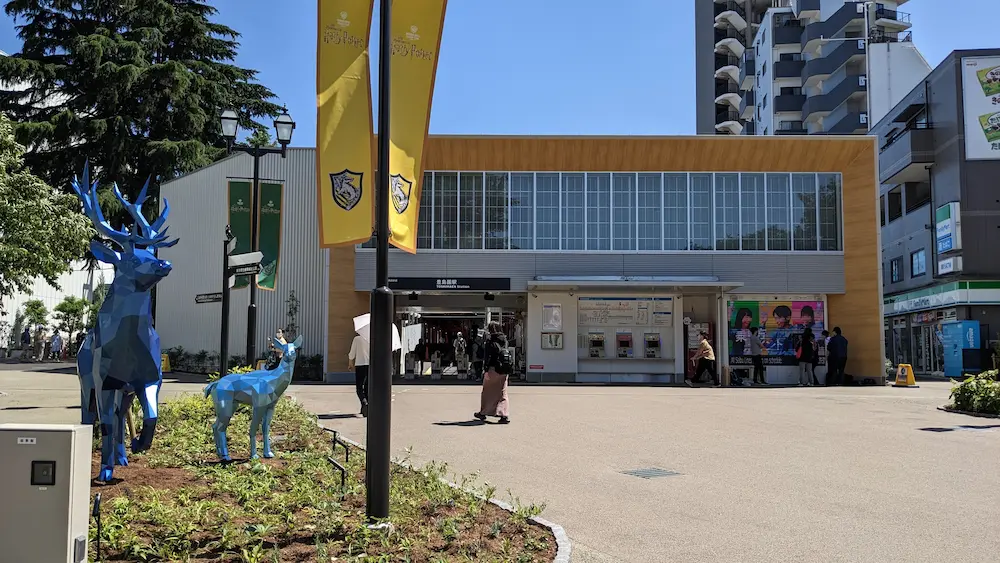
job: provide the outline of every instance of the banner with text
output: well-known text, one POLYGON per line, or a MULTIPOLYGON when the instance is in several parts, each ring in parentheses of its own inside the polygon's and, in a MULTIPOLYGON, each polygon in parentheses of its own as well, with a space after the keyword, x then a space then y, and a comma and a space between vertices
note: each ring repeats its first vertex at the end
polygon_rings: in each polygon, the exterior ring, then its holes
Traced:
POLYGON ((389 210, 391 235, 389 240, 394 246, 410 253, 416 253, 416 247, 423 174, 423 153, 428 131, 438 56, 446 9, 447 0, 427 0, 419 2, 398 2, 393 4, 392 31, 390 139, 390 176, 389 197, 392 203, 389 210))
POLYGON ((281 183, 261 182, 258 200, 259 210, 258 238, 259 242, 258 248, 263 254, 261 265, 262 270, 257 276, 257 287, 266 290, 275 290, 281 245, 283 185, 281 183))
POLYGON ((319 215, 320 247, 329 247, 364 242, 371 239, 374 215, 373 208, 372 115, 368 48, 373 0, 319 0, 318 5, 317 72, 317 201, 319 215))
MULTIPOLYGON (((239 254, 250 252, 252 247, 251 238, 251 182, 243 180, 228 180, 228 193, 229 225, 233 234, 236 238, 236 245, 231 254, 239 254)), ((249 276, 237 276, 233 289, 240 289, 249 286, 249 276)))
POLYGON ((810 328, 818 342, 822 339, 821 334, 824 329, 825 314, 823 301, 733 301, 728 304, 728 334, 729 362, 731 366, 752 365, 752 359, 750 341, 750 329, 755 327, 759 328, 757 335, 762 344, 762 360, 764 364, 775 366, 782 365, 795 366, 798 362, 795 353, 806 328, 810 328))
POLYGON ((1000 57, 962 57, 963 110, 964 112, 966 160, 1000 159, 1000 57))

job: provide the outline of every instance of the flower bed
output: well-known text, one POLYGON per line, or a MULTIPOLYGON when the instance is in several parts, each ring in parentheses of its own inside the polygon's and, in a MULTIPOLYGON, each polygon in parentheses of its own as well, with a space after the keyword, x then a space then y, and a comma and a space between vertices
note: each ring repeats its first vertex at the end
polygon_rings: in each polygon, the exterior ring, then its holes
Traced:
MULTIPOLYGON (((494 496, 491 488, 483 486, 474 493, 453 488, 441 480, 447 467, 433 463, 416 471, 393 465, 390 494, 392 531, 368 529, 364 512, 364 452, 354 449, 346 462, 343 448, 337 448, 336 459, 347 468, 347 483, 342 493, 339 474, 328 460, 331 453, 330 437, 317 426, 315 417, 287 398, 280 401, 272 426, 275 459, 221 464, 216 461, 210 426, 215 417, 209 400, 189 395, 162 405, 154 449, 131 458, 129 467, 117 468, 115 483, 94 486, 94 492, 102 492, 102 557, 104 562, 147 561, 303 562, 308 561, 552 561, 557 546, 549 530, 530 521, 542 509, 513 500, 515 512, 508 512, 482 499, 494 496)), ((241 408, 229 427, 230 451, 237 457, 248 452, 249 411, 241 408)), ((91 553, 95 556, 96 522, 91 520, 91 553)))
POLYGON ((990 415, 1000 415, 1000 383, 997 370, 990 370, 971 377, 960 383, 955 381, 950 396, 953 402, 946 407, 950 410, 970 413, 990 415))

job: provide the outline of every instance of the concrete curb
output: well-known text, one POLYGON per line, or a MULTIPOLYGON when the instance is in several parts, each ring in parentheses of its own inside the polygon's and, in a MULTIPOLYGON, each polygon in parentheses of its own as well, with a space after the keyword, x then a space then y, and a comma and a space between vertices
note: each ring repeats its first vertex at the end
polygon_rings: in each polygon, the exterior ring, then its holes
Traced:
POLYGON ((950 413, 957 414, 965 415, 974 417, 996 419, 1000 419, 1000 415, 991 414, 987 413, 979 413, 960 410, 952 408, 946 405, 947 406, 943 406, 937 407, 937 410, 950 413))
MULTIPOLYGON (((531 521, 548 529, 555 539, 557 546, 557 553, 552 563, 570 563, 572 546, 570 541, 563 527, 536 516, 530 518, 531 521)), ((337 431, 322 426, 317 419, 317 424, 326 432, 336 433, 340 439, 358 449, 364 451, 365 447, 361 444, 349 438, 345 437, 337 431)), ((509 504, 501 500, 488 497, 487 501, 504 510, 511 513, 515 512, 514 508, 509 504)), ((458 489, 482 499, 485 498, 477 492, 468 490, 457 484, 441 477, 441 481, 453 488, 458 489)), ((413 470, 418 469, 408 462, 392 461, 398 465, 413 470)))

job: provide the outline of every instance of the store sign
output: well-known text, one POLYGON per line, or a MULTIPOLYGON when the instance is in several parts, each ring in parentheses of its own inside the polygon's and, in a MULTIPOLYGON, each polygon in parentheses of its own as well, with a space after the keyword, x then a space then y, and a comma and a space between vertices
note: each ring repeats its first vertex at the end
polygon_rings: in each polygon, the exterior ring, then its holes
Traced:
POLYGON ((935 211, 936 233, 936 245, 938 253, 943 253, 961 249, 961 239, 960 208, 958 202, 953 202, 940 206, 935 211))
POLYGON ((966 160, 1000 160, 1000 57, 967 57, 962 59, 962 75, 964 110, 966 160))
POLYGON ((486 292, 495 291, 510 291, 511 287, 510 278, 441 278, 402 277, 389 279, 389 288, 396 291, 482 291, 486 292))
POLYGON ((962 270, 962 257, 952 257, 944 259, 938 261, 938 275, 944 275, 959 272, 962 270))
POLYGON ((896 301, 888 304, 886 314, 897 314, 926 309, 936 308, 956 304, 960 302, 962 298, 960 291, 955 290, 941 293, 896 301))

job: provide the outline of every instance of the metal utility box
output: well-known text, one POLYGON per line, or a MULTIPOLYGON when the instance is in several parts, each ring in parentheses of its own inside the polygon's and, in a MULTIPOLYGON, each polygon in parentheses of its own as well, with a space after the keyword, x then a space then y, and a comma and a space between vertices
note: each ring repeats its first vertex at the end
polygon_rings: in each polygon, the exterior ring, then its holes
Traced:
POLYGON ((93 430, 92 426, 53 424, 9 424, 0 424, 0 545, 0 563, 50 562, 55 563, 86 563, 87 555, 93 430))

